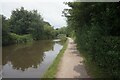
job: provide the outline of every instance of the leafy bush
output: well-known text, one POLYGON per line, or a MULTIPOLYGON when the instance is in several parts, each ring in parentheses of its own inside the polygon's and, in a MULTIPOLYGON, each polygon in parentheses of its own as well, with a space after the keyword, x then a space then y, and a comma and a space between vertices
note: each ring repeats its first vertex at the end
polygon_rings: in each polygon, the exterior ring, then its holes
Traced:
POLYGON ((2 36, 2 46, 9 45, 14 43, 14 41, 11 35, 7 34, 5 35, 7 36, 2 36))
POLYGON ((9 34, 11 35, 14 42, 15 43, 24 43, 29 42, 33 40, 30 34, 24 35, 18 35, 14 33, 9 34))
POLYGON ((99 69, 104 71, 100 74, 104 74, 106 78, 107 77, 111 77, 120 78, 119 73, 120 75, 120 67, 119 69, 120 63, 120 25, 119 27, 120 23, 120 8, 119 3, 88 3, 72 2, 68 2, 70 3, 66 3, 72 8, 64 10, 68 12, 68 16, 64 11, 66 18, 67 16, 68 27, 69 27, 73 30, 74 30, 76 38, 76 41, 78 45, 79 50, 81 50, 85 52, 84 54, 85 54, 89 55, 91 63, 94 62, 99 69))

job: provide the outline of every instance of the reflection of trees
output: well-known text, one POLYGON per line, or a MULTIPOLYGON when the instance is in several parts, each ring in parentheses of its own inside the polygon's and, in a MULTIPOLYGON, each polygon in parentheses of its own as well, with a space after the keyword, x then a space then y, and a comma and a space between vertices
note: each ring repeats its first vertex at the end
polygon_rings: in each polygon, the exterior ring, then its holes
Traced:
POLYGON ((13 68, 18 70, 19 69, 23 71, 28 68, 30 67, 37 68, 37 67, 41 62, 42 61, 43 61, 44 56, 44 52, 50 50, 54 49, 53 48, 54 43, 51 41, 48 40, 44 41, 38 41, 34 42, 30 45, 28 47, 28 45, 21 47, 22 45, 21 46, 17 45, 19 46, 12 45, 14 46, 10 46, 3 48, 3 65, 4 65, 8 62, 6 61, 11 61, 11 63, 13 66, 13 68))
POLYGON ((65 41, 59 41, 54 43, 58 43, 60 45, 64 45, 65 41))

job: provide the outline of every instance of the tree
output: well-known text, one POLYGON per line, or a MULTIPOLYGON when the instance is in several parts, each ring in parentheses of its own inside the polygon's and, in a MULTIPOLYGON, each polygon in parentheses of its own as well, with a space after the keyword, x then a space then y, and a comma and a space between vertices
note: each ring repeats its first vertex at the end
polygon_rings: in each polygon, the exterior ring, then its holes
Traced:
POLYGON ((37 10, 33 10, 33 12, 31 12, 31 20, 29 30, 30 31, 29 34, 32 34, 34 40, 36 40, 43 39, 44 33, 44 28, 43 17, 42 19, 41 15, 38 14, 37 10))
POLYGON ((13 10, 12 13, 11 17, 10 18, 10 28, 12 33, 15 33, 19 35, 32 34, 34 40, 38 40, 43 38, 43 27, 44 23, 43 25, 43 19, 40 14, 38 14, 37 10, 29 11, 25 10, 22 6, 20 9, 13 10))
POLYGON ((120 7, 119 2, 117 3, 112 2, 110 3, 90 3, 84 2, 86 3, 78 2, 67 2, 68 6, 72 8, 70 9, 65 9, 63 13, 64 13, 67 18, 68 27, 72 29, 70 30, 74 30, 76 38, 76 41, 78 45, 79 50, 85 51, 86 54, 90 56, 91 59, 88 59, 92 61, 91 62, 95 61, 94 63, 100 68, 104 71, 103 72, 109 73, 110 75, 107 74, 107 76, 105 75, 104 77, 119 77, 119 74, 120 70, 118 66, 120 65, 119 61, 120 63, 120 51, 119 47, 120 43, 120 23, 120 7))
POLYGON ((10 24, 11 32, 22 35, 25 34, 29 33, 29 30, 28 29, 30 25, 30 23, 32 20, 30 12, 29 12, 26 10, 24 10, 24 7, 21 7, 21 9, 17 9, 12 11, 12 14, 10 18, 10 22, 11 26, 10 24))
POLYGON ((24 43, 28 41, 37 40, 46 39, 50 39, 55 38, 55 32, 53 27, 47 22, 43 21, 43 19, 41 15, 39 14, 37 10, 35 10, 29 11, 24 9, 24 7, 22 7, 19 9, 13 10, 10 19, 6 19, 6 18, 2 16, 3 18, 2 17, 3 21, 3 28, 2 30, 4 38, 3 39, 3 44, 7 44, 6 45, 10 43, 24 43))
POLYGON ((54 29, 49 23, 44 21, 44 39, 51 39, 55 38, 55 33, 54 29))
POLYGON ((14 43, 13 42, 13 40, 10 34, 8 33, 10 33, 9 26, 9 20, 7 20, 5 16, 1 15, 0 16, 2 16, 2 44, 3 46, 6 45, 14 43))

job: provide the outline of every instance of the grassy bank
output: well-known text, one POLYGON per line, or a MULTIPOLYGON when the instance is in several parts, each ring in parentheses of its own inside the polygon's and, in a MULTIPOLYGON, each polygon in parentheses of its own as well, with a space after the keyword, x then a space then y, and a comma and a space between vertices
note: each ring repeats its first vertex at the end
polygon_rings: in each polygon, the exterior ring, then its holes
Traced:
POLYGON ((59 64, 65 50, 66 50, 68 42, 68 41, 67 39, 63 47, 53 62, 51 66, 50 64, 50 66, 43 76, 43 78, 55 78, 56 72, 57 74, 58 66, 59 64))

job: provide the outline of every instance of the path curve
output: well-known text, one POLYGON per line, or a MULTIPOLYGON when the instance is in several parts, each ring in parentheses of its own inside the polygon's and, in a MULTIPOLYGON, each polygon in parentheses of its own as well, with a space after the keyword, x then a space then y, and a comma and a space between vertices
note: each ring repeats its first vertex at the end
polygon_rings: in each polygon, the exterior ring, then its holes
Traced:
POLYGON ((56 77, 57 78, 89 78, 88 74, 87 73, 85 67, 83 63, 83 59, 80 55, 77 49, 76 50, 76 45, 73 40, 74 39, 68 38, 68 45, 66 50, 63 56, 59 65, 58 70, 56 77))

